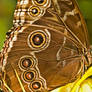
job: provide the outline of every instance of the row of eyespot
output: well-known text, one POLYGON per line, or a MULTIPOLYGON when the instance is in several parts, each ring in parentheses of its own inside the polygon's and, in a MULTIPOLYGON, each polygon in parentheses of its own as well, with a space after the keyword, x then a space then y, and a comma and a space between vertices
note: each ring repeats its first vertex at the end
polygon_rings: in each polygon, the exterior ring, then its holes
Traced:
POLYGON ((22 70, 24 70, 23 75, 22 73, 22 78, 26 83, 30 83, 29 86, 30 90, 40 90, 42 87, 42 81, 40 80, 36 80, 34 79, 38 76, 37 75, 36 71, 31 69, 32 68, 34 67, 35 63, 34 64, 35 60, 35 59, 32 58, 34 57, 26 56, 24 57, 22 57, 19 62, 19 65, 22 70), (36 76, 35 77, 35 75, 36 75, 36 76))
POLYGON ((29 12, 31 16, 36 17, 39 15, 44 13, 44 10, 46 7, 47 9, 50 3, 50 0, 33 0, 33 2, 34 6, 30 7, 29 12), (38 6, 39 6, 39 7, 38 8, 38 6), (40 7, 41 7, 41 8, 40 9, 40 7))
MULTIPOLYGON (((23 70, 22 77, 22 78, 25 82, 29 84, 29 88, 33 90, 38 90, 42 89, 43 85, 43 79, 42 79, 34 80, 37 79, 38 76, 39 78, 39 74, 37 73, 38 69, 37 71, 33 68, 37 65, 37 61, 36 63, 37 59, 36 61, 35 58, 32 56, 25 56, 21 58, 19 62, 20 69, 23 70)), ((40 48, 43 49, 41 48, 45 46, 43 45, 47 46, 49 42, 48 42, 50 39, 49 35, 47 31, 48 30, 34 30, 36 31, 32 31, 28 38, 29 40, 30 46, 34 47, 35 48, 40 48)))

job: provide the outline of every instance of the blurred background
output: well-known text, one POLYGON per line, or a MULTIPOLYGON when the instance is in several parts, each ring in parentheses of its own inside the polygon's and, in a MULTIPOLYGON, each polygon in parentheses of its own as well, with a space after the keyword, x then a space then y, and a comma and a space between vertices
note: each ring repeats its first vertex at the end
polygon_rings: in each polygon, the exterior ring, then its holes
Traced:
MULTIPOLYGON (((4 40, 5 40, 5 37, 6 33, 12 26, 13 15, 17 0, 0 0, 0 50, 2 48, 4 40)), ((88 30, 89 32, 90 43, 92 44, 92 0, 77 0, 82 13, 86 21, 88 30)))

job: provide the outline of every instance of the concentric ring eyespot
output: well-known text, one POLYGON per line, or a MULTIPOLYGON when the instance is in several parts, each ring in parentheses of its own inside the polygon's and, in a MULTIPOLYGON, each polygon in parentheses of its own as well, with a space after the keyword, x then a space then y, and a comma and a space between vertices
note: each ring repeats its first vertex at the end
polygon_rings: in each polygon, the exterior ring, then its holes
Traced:
POLYGON ((46 38, 44 34, 40 32, 35 32, 37 33, 33 33, 30 38, 30 42, 33 47, 40 47, 44 45, 46 41, 46 38))
POLYGON ((37 50, 41 50, 44 49, 49 45, 50 41, 50 36, 49 32, 48 32, 44 30, 36 30, 34 31, 29 35, 28 40, 28 45, 32 48, 37 50))
POLYGON ((26 68, 31 66, 32 65, 32 61, 29 59, 27 59, 25 58, 22 63, 23 67, 25 67, 26 68))
POLYGON ((39 33, 37 34, 35 34, 32 39, 32 42, 35 43, 33 44, 38 46, 41 45, 43 43, 44 39, 44 35, 43 35, 39 33))
POLYGON ((30 86, 28 87, 34 91, 38 91, 42 89, 42 82, 40 81, 34 81, 29 85, 30 86))
POLYGON ((36 90, 41 88, 41 83, 39 82, 35 82, 32 84, 32 88, 36 90))
POLYGON ((34 67, 34 63, 35 61, 33 57, 31 56, 25 56, 21 58, 19 62, 19 65, 21 69, 26 70, 30 68, 34 67))
POLYGON ((46 4, 47 0, 34 0, 34 2, 38 5, 42 5, 46 4))
POLYGON ((50 2, 50 0, 33 0, 35 4, 39 6, 46 7, 47 8, 49 6, 50 2))
POLYGON ((29 13, 32 17, 36 17, 40 15, 41 15, 42 12, 40 8, 36 6, 33 6, 29 8, 29 13))
POLYGON ((35 79, 35 75, 36 75, 35 71, 29 70, 30 71, 25 71, 22 75, 22 77, 25 82, 29 82, 29 83, 33 80, 35 79))

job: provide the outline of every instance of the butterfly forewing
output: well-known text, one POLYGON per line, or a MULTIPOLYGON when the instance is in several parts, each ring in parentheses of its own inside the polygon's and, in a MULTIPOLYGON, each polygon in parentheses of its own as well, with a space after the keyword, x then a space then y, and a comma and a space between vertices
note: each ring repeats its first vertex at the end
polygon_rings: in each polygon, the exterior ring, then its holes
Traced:
POLYGON ((69 31, 67 33, 67 35, 77 42, 77 45, 80 45, 77 47, 82 48, 89 48, 88 33, 86 28, 85 23, 81 14, 75 1, 69 0, 52 0, 51 6, 48 8, 44 16, 38 20, 34 22, 35 24, 39 25, 43 25, 45 26, 54 28, 58 30, 63 27, 65 29, 61 32, 64 32, 65 30, 69 31))
POLYGON ((61 19, 64 23, 66 26, 68 30, 69 31, 73 34, 74 32, 74 34, 78 40, 80 40, 80 43, 81 41, 83 45, 88 48, 89 46, 88 36, 88 32, 84 21, 83 16, 82 16, 80 11, 76 2, 76 0, 53 0, 54 6, 57 6, 55 7, 54 7, 58 14, 61 18, 61 19), (56 2, 58 3, 55 3, 56 2))

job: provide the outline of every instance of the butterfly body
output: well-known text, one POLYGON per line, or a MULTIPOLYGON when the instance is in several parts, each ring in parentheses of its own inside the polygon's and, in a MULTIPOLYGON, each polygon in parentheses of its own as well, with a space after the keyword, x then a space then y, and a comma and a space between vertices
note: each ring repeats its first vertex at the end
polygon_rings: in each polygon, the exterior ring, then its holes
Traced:
POLYGON ((6 40, 3 48, 1 54, 1 67, 2 77, 1 79, 2 83, 1 87, 3 90, 7 90, 7 92, 10 90, 12 92, 42 92, 47 92, 56 88, 67 84, 74 81, 78 78, 85 72, 87 68, 91 63, 89 50, 89 46, 88 39, 86 35, 87 32, 84 21, 81 17, 81 15, 74 0, 69 0, 65 1, 61 0, 18 0, 16 9, 14 15, 14 19, 13 21, 14 25, 13 27, 7 34, 6 40))

